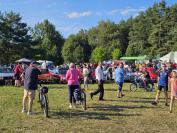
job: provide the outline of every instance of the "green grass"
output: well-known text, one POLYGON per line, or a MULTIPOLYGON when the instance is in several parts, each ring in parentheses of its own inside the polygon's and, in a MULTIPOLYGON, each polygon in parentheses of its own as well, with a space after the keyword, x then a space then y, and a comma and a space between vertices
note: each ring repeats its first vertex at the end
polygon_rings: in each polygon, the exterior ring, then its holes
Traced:
POLYGON ((156 106, 152 106, 151 103, 154 99, 156 92, 146 92, 142 89, 140 89, 136 92, 129 92, 129 84, 126 83, 123 88, 125 97, 121 99, 116 98, 117 85, 113 84, 105 84, 105 97, 106 101, 102 102, 98 102, 98 96, 95 96, 93 101, 90 100, 89 93, 95 89, 98 85, 90 85, 89 88, 90 88, 87 92, 87 98, 88 110, 84 111, 79 107, 76 109, 68 109, 68 94, 67 85, 48 85, 50 89, 49 92, 49 99, 50 113, 49 111, 50 118, 45 119, 36 98, 34 104, 34 109, 35 115, 31 116, 26 115, 21 113, 21 104, 23 93, 23 88, 7 87, 0 87, 0 133, 7 132, 7 133, 12 132, 12 133, 19 132, 34 133, 38 132, 45 133, 59 133, 59 132, 63 133, 67 132, 72 133, 80 133, 78 132, 87 133, 123 133, 121 132, 130 133, 139 133, 146 132, 144 133, 171 132, 177 132, 177 107, 174 106, 174 113, 170 114, 168 113, 169 107, 165 107, 164 103, 163 94, 161 96, 160 103, 156 106))

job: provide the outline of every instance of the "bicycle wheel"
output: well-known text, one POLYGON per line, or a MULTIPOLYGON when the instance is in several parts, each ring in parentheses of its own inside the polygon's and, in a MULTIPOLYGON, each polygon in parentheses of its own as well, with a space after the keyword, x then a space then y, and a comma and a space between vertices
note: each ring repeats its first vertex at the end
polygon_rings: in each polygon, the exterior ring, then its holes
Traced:
POLYGON ((48 116, 48 103, 47 98, 45 94, 42 94, 41 97, 41 106, 45 117, 47 118, 48 116))
POLYGON ((82 96, 81 105, 84 110, 86 110, 87 109, 86 104, 86 93, 84 92, 82 92, 82 96))
POLYGON ((149 91, 153 91, 153 86, 150 82, 148 85, 147 83, 146 91, 151 92, 149 91))
POLYGON ((130 85, 130 91, 136 92, 135 91, 137 90, 137 86, 133 83, 131 84, 130 85))

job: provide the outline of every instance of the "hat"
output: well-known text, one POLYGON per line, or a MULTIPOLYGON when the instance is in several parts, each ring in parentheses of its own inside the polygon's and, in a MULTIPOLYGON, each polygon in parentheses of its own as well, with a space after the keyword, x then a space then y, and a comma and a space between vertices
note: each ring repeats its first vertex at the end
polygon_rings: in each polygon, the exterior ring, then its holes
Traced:
POLYGON ((177 69, 173 70, 171 71, 173 72, 177 72, 177 69))

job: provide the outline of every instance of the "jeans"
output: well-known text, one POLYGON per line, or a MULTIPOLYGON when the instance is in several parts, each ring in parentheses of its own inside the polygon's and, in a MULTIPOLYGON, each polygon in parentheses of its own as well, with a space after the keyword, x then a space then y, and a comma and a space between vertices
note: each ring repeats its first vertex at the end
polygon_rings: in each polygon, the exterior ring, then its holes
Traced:
POLYGON ((116 82, 118 86, 118 91, 121 92, 122 91, 123 83, 124 82, 116 82))
POLYGON ((69 93, 69 102, 72 103, 76 103, 76 101, 74 97, 74 93, 75 89, 79 88, 79 85, 68 85, 69 93))

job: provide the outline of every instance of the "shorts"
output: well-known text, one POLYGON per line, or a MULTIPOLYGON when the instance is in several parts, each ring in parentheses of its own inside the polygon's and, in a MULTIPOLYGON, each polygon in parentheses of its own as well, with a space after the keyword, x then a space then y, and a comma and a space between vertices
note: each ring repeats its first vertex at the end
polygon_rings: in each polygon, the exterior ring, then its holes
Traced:
POLYGON ((20 80, 20 74, 15 74, 14 76, 15 80, 20 80))
POLYGON ((25 99, 27 96, 29 99, 30 100, 34 100, 35 98, 35 90, 28 90, 24 89, 24 95, 25 99))
POLYGON ((166 93, 168 90, 168 85, 166 86, 158 85, 158 90, 162 91, 162 88, 166 93))
POLYGON ((123 83, 124 82, 116 82, 118 86, 118 91, 122 91, 123 83))

